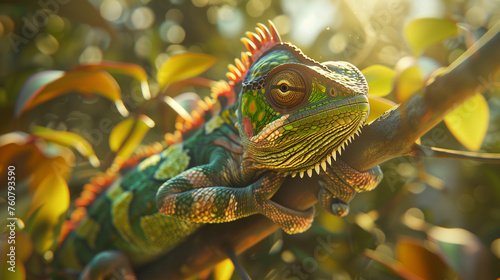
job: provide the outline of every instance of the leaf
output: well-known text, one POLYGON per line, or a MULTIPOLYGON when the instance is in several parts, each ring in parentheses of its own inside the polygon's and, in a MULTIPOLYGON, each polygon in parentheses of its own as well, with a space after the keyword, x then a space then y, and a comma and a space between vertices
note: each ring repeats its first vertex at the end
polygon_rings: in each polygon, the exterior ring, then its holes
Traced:
POLYGON ((182 53, 171 57, 161 66, 157 74, 157 80, 159 84, 162 88, 169 84, 189 78, 196 76, 204 72, 208 69, 214 64, 216 60, 213 56, 205 54, 199 53, 182 53))
MULTIPOLYGON (((20 95, 24 97, 16 103, 15 113, 17 117, 25 111, 33 108, 41 104, 71 91, 76 91, 86 95, 98 94, 113 101, 122 115, 128 115, 128 112, 125 108, 121 99, 121 94, 120 89, 114 78, 108 73, 104 71, 83 70, 81 71, 71 71, 67 72, 62 76, 41 87, 35 88, 34 85, 23 86, 20 95)), ((50 77, 46 77, 45 81, 51 78, 58 76, 54 72, 50 77)))
POLYGON ((419 18, 414 20, 409 23, 405 30, 405 35, 408 41, 414 49, 414 55, 417 56, 426 48, 449 37, 456 35, 458 31, 457 25, 453 21, 445 19, 435 18, 419 18))
POLYGON ((135 78, 140 81, 147 80, 147 75, 145 70, 140 66, 136 64, 130 63, 116 62, 108 61, 104 61, 96 64, 90 64, 80 65, 72 69, 71 71, 80 71, 84 70, 87 71, 89 70, 94 71, 101 70, 105 70, 109 72, 113 72, 130 76, 135 78))
POLYGON ((441 254, 449 265, 460 275, 461 279, 491 279, 491 276, 487 274, 490 270, 490 268, 487 260, 489 260, 488 251, 477 236, 464 229, 458 228, 445 228, 434 226, 427 231, 429 239, 435 243, 440 248, 441 254))
MULTIPOLYGON (((48 149, 56 149, 57 156, 52 156, 43 155, 41 159, 37 161, 33 168, 31 170, 31 178, 29 188, 30 191, 35 191, 39 186, 42 181, 50 174, 57 174, 65 180, 69 179, 72 173, 74 164, 74 156, 71 150, 67 148, 59 146, 51 145, 52 147, 48 149)), ((46 145, 50 147, 50 144, 46 145)), ((32 158, 30 161, 34 161, 32 158)))
POLYGON ((58 237, 56 232, 58 227, 62 221, 61 216, 65 214, 68 208, 70 199, 68 187, 66 181, 59 175, 55 173, 52 173, 43 180, 35 192, 29 213, 31 215, 38 209, 37 215, 30 227, 30 234, 33 241, 34 248, 37 253, 42 254, 53 246, 58 237))
POLYGON ((133 153, 135 149, 140 143, 150 128, 154 127, 155 123, 148 116, 144 115, 139 115, 138 118, 134 118, 130 117, 122 121, 115 126, 111 132, 109 140, 110 142, 110 147, 112 151, 117 153, 115 163, 119 163, 126 159, 133 153))
POLYGON ((46 140, 57 143, 61 145, 73 148, 79 152, 82 155, 88 159, 92 166, 98 167, 100 163, 92 147, 89 142, 79 135, 71 132, 65 131, 58 131, 48 128, 39 126, 35 126, 32 130, 34 135, 43 139, 46 140))
POLYGON ((38 187, 43 179, 51 173, 57 173, 65 179, 70 177, 74 163, 74 155, 72 151, 65 147, 47 142, 43 139, 39 139, 35 136, 26 134, 21 132, 13 132, 0 136, 0 170, 0 180, 7 180, 7 174, 6 170, 8 166, 12 166, 16 167, 16 180, 21 181, 29 179, 29 191, 35 191, 38 187))
POLYGON ((481 94, 476 94, 451 112, 444 118, 445 124, 458 141, 468 149, 472 151, 479 151, 487 132, 489 120, 489 108, 487 102, 481 94))
POLYGON ((447 266, 439 256, 434 252, 425 247, 422 241, 415 239, 406 237, 398 240, 395 250, 396 258, 403 266, 405 270, 426 280, 433 280, 448 279, 449 270, 447 266))
POLYGON ((16 252, 17 256, 21 262, 24 262, 29 261, 28 260, 31 255, 33 251, 33 244, 30 238, 25 232, 17 230, 16 235, 16 244, 18 245, 16 248, 16 252))
MULTIPOLYGON (((2 263, 2 268, 0 272, 0 279, 17 280, 25 280, 26 278, 26 271, 24 263, 15 260, 15 268, 14 272, 8 270, 10 266, 7 260, 6 261, 2 263)), ((4 246, 7 248, 10 246, 4 246)), ((7 251, 6 254, 8 253, 7 251)))
POLYGON ((390 93, 393 87, 394 79, 395 75, 395 71, 392 69, 382 65, 373 65, 366 68, 361 71, 365 77, 368 83, 369 89, 369 94, 376 96, 385 96, 390 93))
POLYGON ((141 87, 142 93, 145 99, 150 99, 151 96, 147 79, 147 74, 145 70, 140 66, 136 64, 131 63, 115 62, 109 61, 105 61, 100 63, 94 64, 88 64, 75 67, 72 71, 91 70, 95 71, 98 70, 104 70, 115 73, 122 74, 134 77, 141 82, 141 87))
POLYGON ((23 109, 27 104, 30 99, 32 99, 35 94, 39 94, 37 92, 46 85, 64 76, 64 71, 49 70, 37 73, 31 76, 23 85, 18 95, 15 106, 14 110, 15 116, 19 116, 26 108, 23 109))
POLYGON ((234 266, 230 259, 228 258, 223 261, 219 262, 214 268, 214 280, 230 280, 232 275, 233 275, 234 270, 234 266))
POLYGON ((403 102, 410 98, 414 94, 418 92, 423 86, 424 82, 422 76, 420 68, 418 65, 413 65, 403 70, 399 75, 397 79, 396 85, 395 96, 398 102, 403 102))
POLYGON ((7 226, 7 230, 4 234, 0 240, 0 252, 2 255, 2 262, 0 265, 0 279, 18 280, 16 279, 22 280, 26 279, 26 273, 24 264, 28 259, 31 255, 33 250, 33 246, 31 241, 29 237, 22 231, 17 228, 15 232, 15 244, 9 244, 7 240, 12 240, 7 238, 2 238, 11 232, 7 226), (14 271, 8 269, 13 266, 14 266, 14 271), (11 246, 13 246, 15 250, 11 252, 11 246), (13 253, 15 259, 11 260, 13 253))
POLYGON ((365 249, 364 254, 366 257, 376 261, 384 265, 398 275, 404 278, 404 279, 413 280, 422 280, 421 278, 415 275, 409 271, 400 263, 395 260, 391 257, 387 255, 380 252, 368 249, 365 249))
POLYGON ((389 100, 382 97, 368 95, 369 102, 370 108, 370 113, 368 117, 367 123, 369 123, 376 119, 388 110, 392 108, 397 105, 397 104, 392 101, 389 100))

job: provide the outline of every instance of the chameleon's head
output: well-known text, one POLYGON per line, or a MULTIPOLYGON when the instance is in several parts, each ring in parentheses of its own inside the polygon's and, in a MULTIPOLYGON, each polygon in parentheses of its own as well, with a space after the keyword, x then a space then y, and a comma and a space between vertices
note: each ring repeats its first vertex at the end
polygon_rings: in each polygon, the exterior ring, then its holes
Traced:
POLYGON ((320 167, 325 168, 326 164, 332 161, 350 141, 359 130, 369 114, 369 106, 367 97, 368 87, 365 79, 359 70, 348 62, 331 62, 319 63, 309 58, 294 46, 287 43, 278 43, 259 56, 257 60, 252 63, 242 81, 237 110, 238 126, 247 157, 266 168, 303 176, 304 173, 311 175, 313 169, 319 173, 320 167))

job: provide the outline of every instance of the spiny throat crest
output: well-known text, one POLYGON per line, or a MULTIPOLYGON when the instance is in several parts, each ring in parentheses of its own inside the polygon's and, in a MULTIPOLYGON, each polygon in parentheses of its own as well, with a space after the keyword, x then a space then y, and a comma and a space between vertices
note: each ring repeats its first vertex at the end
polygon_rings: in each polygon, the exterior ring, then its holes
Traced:
POLYGON ((331 164, 360 131, 363 124, 368 117, 369 109, 367 96, 368 88, 365 78, 356 67, 346 62, 328 62, 320 63, 308 57, 292 44, 282 42, 275 28, 270 21, 270 31, 259 23, 256 33, 246 33, 250 37, 242 39, 249 52, 242 54, 242 61, 236 60, 236 66, 230 66, 228 76, 232 84, 240 84, 241 91, 238 96, 237 109, 237 126, 248 157, 265 168, 285 172, 293 177, 297 175, 302 177, 306 174, 311 177, 314 171, 319 174, 321 169, 326 170, 327 164, 331 164))

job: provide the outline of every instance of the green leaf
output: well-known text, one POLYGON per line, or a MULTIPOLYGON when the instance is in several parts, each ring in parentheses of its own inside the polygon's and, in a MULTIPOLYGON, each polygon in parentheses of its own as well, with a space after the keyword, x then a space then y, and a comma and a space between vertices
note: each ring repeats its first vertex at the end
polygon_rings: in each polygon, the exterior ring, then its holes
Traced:
POLYGON ((82 155, 88 159, 92 166, 98 167, 100 163, 92 147, 89 142, 82 137, 74 133, 65 131, 57 131, 52 129, 39 126, 35 126, 32 130, 34 135, 43 139, 60 144, 61 145, 73 148, 79 152, 82 155))
POLYGON ((199 53, 185 53, 171 56, 160 68, 157 74, 157 80, 159 84, 162 88, 169 84, 189 78, 196 76, 204 72, 208 69, 214 64, 216 60, 213 56, 205 54, 199 53))
POLYGON ((371 122, 393 107, 397 105, 397 104, 390 100, 386 99, 382 97, 368 95, 369 102, 370 108, 370 113, 368 117, 367 123, 371 122))
POLYGON ((422 51, 428 47, 449 37, 456 35, 458 30, 457 25, 453 21, 445 19, 435 18, 419 18, 414 20, 409 23, 405 30, 405 35, 408 41, 411 45, 413 47, 415 56, 418 56, 422 51))
POLYGON ((394 80, 395 76, 395 71, 392 69, 382 65, 373 65, 366 68, 361 71, 365 77, 368 83, 369 89, 369 94, 376 96, 385 96, 390 93, 393 87, 394 80))
POLYGON ((451 112, 444 118, 445 124, 458 141, 468 149, 472 151, 479 151, 487 132, 489 120, 489 108, 487 102, 481 94, 476 94, 451 112))
POLYGON ((70 200, 68 187, 66 181, 59 175, 55 173, 50 173, 39 185, 39 186, 35 192, 32 203, 30 207, 30 214, 32 214, 36 211, 36 217, 30 227, 30 231, 33 242, 34 248, 37 253, 42 254, 47 250, 51 248, 58 237, 58 233, 56 231, 61 222, 61 216, 66 213, 70 200))
POLYGON ((154 127, 155 123, 148 116, 144 115, 139 115, 138 118, 133 118, 131 117, 124 120, 117 124, 113 129, 110 135, 109 141, 111 150, 117 153, 116 156, 115 163, 121 163, 126 159, 133 153, 135 149, 141 142, 150 128, 154 127))
POLYGON ((42 82, 34 82, 40 78, 36 78, 34 81, 28 80, 28 85, 22 88, 20 93, 23 97, 16 103, 16 117, 24 112, 41 104, 71 91, 76 91, 86 95, 98 94, 113 101, 122 115, 129 115, 121 100, 121 94, 120 89, 114 78, 107 72, 99 70, 82 70, 80 71, 70 71, 56 79, 58 73, 49 74, 43 78, 44 81, 53 80, 49 83, 37 88, 35 86, 42 82))
POLYGON ((413 65, 403 70, 399 75, 397 80, 396 87, 395 95, 398 102, 403 102, 410 98, 414 94, 418 92, 423 86, 424 81, 423 80, 420 68, 418 65, 413 65))

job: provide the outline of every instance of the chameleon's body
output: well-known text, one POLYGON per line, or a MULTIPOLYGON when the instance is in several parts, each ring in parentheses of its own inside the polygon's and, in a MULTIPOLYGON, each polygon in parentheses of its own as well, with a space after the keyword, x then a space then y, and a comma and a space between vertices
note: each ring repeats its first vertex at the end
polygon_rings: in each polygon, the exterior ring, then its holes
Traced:
POLYGON ((88 208, 87 214, 67 237, 56 256, 56 265, 79 270, 98 253, 107 250, 118 250, 127 255, 133 265, 139 265, 167 252, 205 223, 226 222, 257 213, 263 214, 278 224, 288 233, 298 233, 308 229, 313 219, 313 210, 297 211, 286 208, 270 200, 287 176, 319 174, 321 189, 318 202, 330 213, 340 216, 347 214, 347 204, 355 193, 373 189, 382 178, 378 167, 362 173, 356 171, 337 159, 337 155, 360 129, 368 115, 367 83, 361 73, 353 66, 344 62, 329 62, 321 64, 307 57, 293 45, 281 42, 274 26, 269 29, 260 24, 256 34, 250 33, 243 40, 249 51, 236 60, 235 66, 230 65, 229 82, 215 88, 213 98, 220 103, 220 113, 206 123, 190 138, 144 160, 132 171, 115 183, 88 208))

